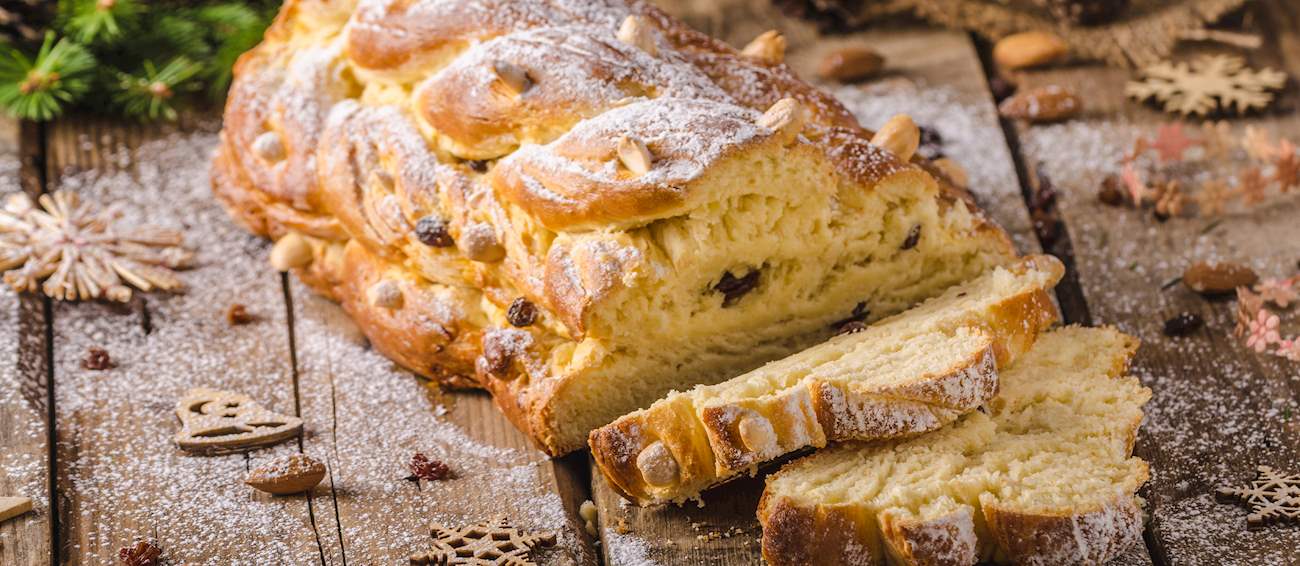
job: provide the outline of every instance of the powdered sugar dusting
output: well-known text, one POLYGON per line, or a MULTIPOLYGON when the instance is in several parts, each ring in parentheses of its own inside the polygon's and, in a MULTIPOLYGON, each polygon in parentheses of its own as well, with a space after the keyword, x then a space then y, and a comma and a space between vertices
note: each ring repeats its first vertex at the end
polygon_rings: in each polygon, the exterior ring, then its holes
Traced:
MULTIPOLYGON (((166 557, 177 562, 208 564, 304 563, 321 560, 303 498, 274 499, 254 494, 241 482, 249 467, 296 450, 292 442, 246 456, 193 457, 178 451, 171 442, 178 426, 173 410, 176 401, 188 388, 204 386, 245 392, 271 411, 294 413, 292 376, 279 279, 265 268, 265 245, 233 225, 210 197, 206 167, 217 136, 200 134, 148 143, 133 155, 122 149, 112 157, 121 171, 66 175, 53 187, 74 191, 89 202, 122 202, 126 223, 148 223, 184 230, 188 244, 197 248, 196 269, 181 274, 190 290, 182 295, 151 294, 129 307, 92 303, 60 303, 54 309, 56 397, 62 491, 70 496, 71 552, 91 564, 112 563, 117 550, 137 537, 157 538, 166 557), (91 346, 106 349, 118 367, 104 371, 84 370, 79 362, 91 346), (254 324, 231 328, 224 319, 224 309, 238 301, 260 320, 254 324), (146 302, 149 315, 149 333, 141 310, 146 302)), ((317 509, 329 503, 328 493, 315 496, 317 509)))
MULTIPOLYGON (((1257 463, 1291 470, 1300 459, 1294 425, 1300 406, 1293 392, 1300 381, 1300 366, 1283 359, 1247 351, 1232 334, 1234 301, 1208 301, 1175 281, 1189 264, 1199 260, 1244 262, 1264 277, 1289 276, 1296 268, 1294 219, 1300 210, 1300 198, 1293 194, 1269 201, 1249 212, 1231 212, 1219 218, 1174 218, 1162 223, 1132 208, 1111 208, 1099 203, 1096 195, 1104 176, 1119 171, 1121 155, 1139 134, 1150 134, 1155 127, 1121 123, 1071 123, 1031 128, 1023 138, 1027 159, 1041 162, 1061 195, 1063 216, 1069 228, 1082 285, 1095 322, 1112 324, 1144 340, 1133 370, 1153 391, 1137 452, 1153 462, 1153 489, 1148 495, 1156 531, 1173 564, 1289 564, 1300 541, 1300 531, 1282 526, 1247 532, 1244 508, 1213 502, 1214 488, 1249 481, 1257 463), (1204 317, 1205 328, 1180 339, 1162 334, 1163 321, 1183 311, 1204 317), (1223 554, 1222 548, 1251 548, 1251 554, 1223 554)), ((1192 171, 1193 178, 1207 173, 1192 171)))
MULTIPOLYGON (((5 522, 0 528, 0 563, 5 563, 13 554, 35 549, 14 548, 20 543, 15 533, 45 533, 48 525, 47 459, 47 432, 44 424, 47 401, 45 388, 41 384, 45 378, 44 368, 37 363, 45 351, 37 345, 27 343, 28 353, 20 357, 21 340, 19 334, 25 329, 20 324, 20 306, 17 296, 6 287, 0 294, 0 323, 8 332, 0 332, 0 496, 21 496, 33 499, 34 512, 5 522)), ((13 147, 0 147, 0 192, 9 193, 20 191, 19 176, 20 162, 13 147)), ((0 124, 6 131, 11 123, 0 124)))
POLYGON ((605 553, 609 564, 623 566, 656 566, 660 564, 650 558, 650 546, 646 541, 632 534, 621 534, 613 529, 607 528, 603 530, 602 539, 607 548, 605 553))
POLYGON ((367 346, 359 332, 341 309, 295 281, 292 286, 300 371, 300 389, 305 420, 320 425, 322 433, 307 440, 307 451, 325 458, 339 495, 339 516, 349 560, 360 557, 380 563, 395 563, 428 546, 430 522, 456 527, 505 515, 524 531, 560 531, 556 549, 540 554, 545 563, 580 561, 584 551, 560 498, 555 492, 550 464, 540 452, 484 442, 481 437, 492 434, 500 439, 503 430, 519 444, 521 439, 480 393, 449 397, 445 408, 432 401, 419 381, 367 346), (453 479, 440 482, 421 482, 420 486, 402 480, 406 463, 415 451, 445 462, 453 471, 453 479), (453 423, 467 421, 470 432, 453 423))
MULTIPOLYGON (((299 450, 295 441, 245 455, 200 457, 183 454, 171 444, 178 426, 173 410, 176 399, 191 387, 205 386, 244 392, 272 411, 295 413, 295 382, 281 279, 266 264, 267 244, 235 226, 210 195, 207 166, 218 137, 202 132, 148 143, 133 153, 121 149, 111 159, 121 171, 65 175, 56 188, 72 190, 91 202, 122 201, 128 222, 181 228, 197 253, 197 268, 181 274, 190 290, 182 295, 149 294, 139 303, 127 306, 87 303, 57 304, 55 310, 55 366, 62 490, 70 496, 71 552, 91 564, 112 563, 117 549, 137 537, 156 538, 170 562, 198 564, 341 564, 344 551, 356 563, 394 563, 427 546, 431 521, 457 526, 504 514, 526 530, 561 530, 558 548, 541 554, 545 564, 581 559, 583 550, 555 488, 549 462, 538 451, 492 444, 484 438, 519 438, 478 394, 441 407, 429 400, 419 382, 368 348, 340 308, 292 284, 305 451, 327 463, 331 474, 312 497, 311 517, 304 497, 269 497, 241 484, 248 469, 299 450), (405 463, 416 450, 449 463, 457 478, 444 482, 407 483, 405 463), (91 346, 105 348, 118 367, 103 372, 81 369, 80 360, 91 346), (258 319, 252 324, 232 327, 223 319, 226 308, 240 302, 258 319), (334 497, 338 497, 340 526, 335 522, 334 497)), ((34 496, 43 492, 39 464, 0 455, 5 472, 35 473, 34 496)), ((0 403, 13 402, 12 386, 3 388, 0 403)), ((0 300, 11 305, 15 297, 4 293, 0 300)), ((14 376, 6 372, 0 383, 11 383, 14 376)))

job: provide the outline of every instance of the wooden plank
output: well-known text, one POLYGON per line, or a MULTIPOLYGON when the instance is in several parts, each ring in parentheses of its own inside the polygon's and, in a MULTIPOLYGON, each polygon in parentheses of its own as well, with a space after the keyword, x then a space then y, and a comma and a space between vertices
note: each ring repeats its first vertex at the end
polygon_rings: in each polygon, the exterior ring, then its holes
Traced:
POLYGON ((557 548, 538 554, 543 564, 597 564, 597 554, 578 517, 578 505, 587 498, 584 455, 553 461, 537 450, 497 410, 485 393, 442 393, 375 352, 341 308, 294 280, 291 284, 299 381, 304 419, 320 424, 321 433, 307 436, 306 451, 328 462, 337 503, 337 517, 329 517, 350 563, 396 564, 405 561, 412 553, 429 548, 431 523, 458 526, 504 516, 526 531, 558 531, 557 548), (416 451, 448 464, 455 477, 444 482, 406 482, 407 463, 416 451))
MULTIPOLYGON (((50 189, 73 190, 89 201, 123 203, 126 224, 147 223, 183 229, 197 253, 197 267, 181 276, 190 289, 181 295, 139 294, 130 304, 58 303, 54 309, 54 362, 58 474, 64 562, 71 564, 115 564, 118 549, 139 537, 156 539, 169 563, 240 564, 312 564, 339 553, 315 535, 309 502, 303 497, 271 498, 242 485, 246 470, 274 456, 299 450, 293 442, 243 455, 199 457, 182 454, 171 441, 179 425, 173 411, 176 399, 191 387, 206 386, 245 392, 271 410, 293 414, 295 402, 286 310, 280 278, 265 267, 266 244, 235 226, 209 195, 206 164, 217 139, 213 133, 181 134, 173 126, 143 127, 96 119, 69 119, 50 125, 48 144, 50 189), (88 371, 79 364, 90 347, 105 348, 118 366, 108 371, 88 371), (255 324, 231 328, 224 318, 225 309, 238 301, 259 318, 255 324)), ((329 492, 316 496, 329 507, 329 492)))
MULTIPOLYGON (((1108 208, 1095 197, 1103 177, 1118 170, 1120 157, 1139 133, 1146 134, 1174 118, 1124 99, 1125 71, 1089 65, 1023 74, 1023 87, 1056 83, 1082 92, 1088 109, 1084 118, 1059 125, 1019 128, 1025 163, 1033 170, 1038 163, 1060 193, 1060 209, 1075 251, 1073 258, 1094 323, 1112 324, 1143 339, 1134 369, 1154 391, 1136 452, 1151 463, 1153 476, 1146 492, 1152 519, 1152 548, 1158 562, 1177 565, 1242 564, 1294 564, 1300 544, 1300 531, 1282 526, 1246 531, 1244 509, 1213 501, 1215 487, 1243 484, 1252 478, 1254 465, 1269 464, 1295 472, 1300 448, 1300 423, 1296 421, 1300 368, 1294 363, 1248 351, 1233 335, 1235 301, 1208 301, 1177 284, 1162 289, 1193 261, 1218 258, 1248 263, 1264 276, 1286 276, 1295 273, 1297 256, 1295 220, 1300 204, 1295 195, 1274 200, 1253 212, 1228 214, 1221 219, 1175 218, 1161 224, 1133 210, 1108 208), (1203 316, 1207 325, 1184 339, 1163 336, 1163 321, 1185 311, 1203 316)), ((1265 48, 1247 54, 1254 64, 1286 69, 1295 78, 1300 69, 1300 18, 1283 0, 1252 3, 1246 18, 1266 40, 1265 48)), ((1300 141, 1300 120, 1293 111, 1300 96, 1293 79, 1274 112, 1231 122, 1238 136, 1248 124, 1300 141)), ((1183 46, 1178 55, 1187 55, 1207 46, 1183 46)))
MULTIPOLYGON (((45 308, 47 304, 40 298, 16 295, 6 287, 0 295, 0 448, 0 496, 20 496, 33 498, 35 508, 33 512, 0 524, 0 564, 29 565, 47 564, 52 560, 54 545, 52 538, 54 532, 49 464, 49 398, 45 308)), ((41 191, 39 127, 5 118, 0 120, 0 186, 6 195, 22 191, 35 195, 41 191)))
MULTIPOLYGON (((814 70, 826 52, 849 42, 864 41, 887 57, 887 71, 882 79, 858 86, 820 84, 842 99, 866 127, 878 127, 894 113, 908 113, 920 124, 937 130, 945 141, 943 151, 968 169, 972 192, 990 215, 1008 230, 1020 250, 1027 253, 1040 250, 1023 199, 1012 156, 1002 132, 979 59, 969 38, 961 33, 923 29, 872 32, 831 38, 819 36, 812 26, 785 18, 765 3, 733 1, 679 6, 671 2, 665 7, 697 27, 738 45, 769 28, 781 29, 790 43, 789 62, 804 78, 815 79, 814 70)), ((593 492, 597 507, 606 564, 753 564, 760 561, 761 528, 754 515, 763 484, 760 478, 742 480, 708 491, 703 498, 703 507, 667 507, 643 509, 628 505, 608 484, 593 465, 593 492)), ((1116 562, 1134 566, 1152 563, 1146 549, 1138 546, 1116 562)))

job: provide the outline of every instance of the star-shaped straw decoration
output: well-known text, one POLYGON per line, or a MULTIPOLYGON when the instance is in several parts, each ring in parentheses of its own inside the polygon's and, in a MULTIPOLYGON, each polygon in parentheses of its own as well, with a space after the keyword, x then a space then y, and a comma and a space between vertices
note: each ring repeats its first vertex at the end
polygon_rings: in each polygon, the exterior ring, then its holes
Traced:
POLYGON ((150 227, 121 227, 114 225, 121 215, 120 207, 112 205, 100 209, 80 201, 75 193, 58 191, 39 197, 39 208, 23 193, 11 195, 0 212, 0 271, 4 271, 4 282, 20 292, 39 290, 49 297, 60 300, 106 299, 122 302, 130 300, 133 287, 146 292, 155 289, 176 292, 184 287, 174 271, 191 266, 194 254, 183 246, 183 236, 179 231, 150 227))

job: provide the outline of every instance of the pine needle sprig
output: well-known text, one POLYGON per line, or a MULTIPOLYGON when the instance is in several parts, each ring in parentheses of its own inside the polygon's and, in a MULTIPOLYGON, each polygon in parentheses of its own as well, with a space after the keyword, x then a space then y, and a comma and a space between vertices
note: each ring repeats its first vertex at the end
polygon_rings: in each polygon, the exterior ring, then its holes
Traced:
POLYGON ((128 31, 136 28, 140 17, 144 9, 137 0, 61 0, 60 9, 63 32, 84 44, 113 43, 123 38, 128 31))
POLYGON ((176 93, 194 89, 191 80, 203 70, 203 65, 182 55, 174 58, 159 70, 151 60, 144 61, 141 71, 135 74, 118 73, 120 91, 113 98, 127 115, 143 119, 157 120, 158 119, 175 120, 178 114, 174 105, 176 93))
POLYGON ((222 100, 232 79, 232 69, 239 56, 256 45, 261 39, 273 16, 273 12, 259 11, 241 4, 231 3, 221 3, 197 9, 196 19, 205 23, 212 29, 216 48, 210 59, 204 74, 208 83, 209 96, 214 100, 222 100))
POLYGON ((10 47, 0 47, 0 104, 10 115, 21 119, 45 121, 60 115, 66 105, 74 102, 90 88, 90 76, 96 65, 95 57, 85 48, 67 38, 56 40, 53 32, 47 32, 41 48, 34 58, 29 58, 20 51, 10 47))

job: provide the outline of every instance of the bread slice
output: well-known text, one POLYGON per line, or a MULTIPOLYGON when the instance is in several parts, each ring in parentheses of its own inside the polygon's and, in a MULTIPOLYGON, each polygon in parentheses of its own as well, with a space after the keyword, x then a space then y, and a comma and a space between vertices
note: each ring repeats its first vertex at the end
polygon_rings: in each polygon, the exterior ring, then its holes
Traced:
POLYGON ((1058 319, 1049 292, 1064 272, 1060 262, 1049 256, 1033 256, 947 290, 943 295, 853 334, 847 334, 722 383, 673 394, 593 432, 589 440, 594 459, 616 489, 639 503, 681 502, 712 486, 781 456, 836 440, 891 438, 936 429, 984 403, 997 392, 996 366, 1006 364, 1031 346, 1037 334, 1058 319))
POLYGON ((1001 376, 1001 392, 981 411, 970 413, 952 425, 914 439, 870 444, 846 443, 795 461, 769 477, 759 510, 764 558, 773 565, 974 564, 978 561, 1051 565, 1105 563, 1141 540, 1142 522, 1141 500, 1134 493, 1148 478, 1147 463, 1130 455, 1144 404, 1152 394, 1133 377, 1121 377, 1138 340, 1109 328, 1067 327, 1043 334, 1036 345, 1001 376))

